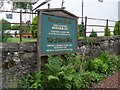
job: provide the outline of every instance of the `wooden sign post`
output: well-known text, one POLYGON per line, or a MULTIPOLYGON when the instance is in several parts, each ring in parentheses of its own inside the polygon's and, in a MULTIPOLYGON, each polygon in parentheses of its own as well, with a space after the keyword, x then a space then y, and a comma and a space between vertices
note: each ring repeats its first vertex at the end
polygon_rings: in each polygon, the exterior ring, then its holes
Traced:
POLYGON ((72 14, 65 10, 61 9, 41 9, 43 10, 38 10, 38 36, 37 51, 37 55, 38 59, 37 57, 38 68, 40 71, 41 67, 41 56, 54 55, 64 54, 69 53, 73 53, 77 52, 77 21, 78 17, 72 14))

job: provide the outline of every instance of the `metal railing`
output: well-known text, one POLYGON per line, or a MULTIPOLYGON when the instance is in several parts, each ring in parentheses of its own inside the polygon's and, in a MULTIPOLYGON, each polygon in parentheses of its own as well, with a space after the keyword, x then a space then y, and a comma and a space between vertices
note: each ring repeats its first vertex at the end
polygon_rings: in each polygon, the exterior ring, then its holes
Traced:
MULTIPOLYGON (((114 23, 118 21, 105 19, 89 18, 86 16, 87 17, 82 17, 84 18, 84 22, 85 20, 84 24, 84 28, 83 35, 84 33, 84 38, 86 38, 86 34, 89 33, 91 33, 91 31, 88 31, 87 28, 90 27, 104 27, 105 28, 106 26, 106 31, 102 30, 104 31, 98 31, 98 30, 94 32, 99 33, 104 33, 104 32, 108 33, 108 28, 111 27, 112 27, 113 29, 114 25, 108 25, 109 22, 114 22, 114 23), (106 23, 105 25, 95 24, 88 24, 87 21, 89 20, 98 21, 102 21, 106 23)), ((15 24, 13 25, 18 24, 20 25, 19 33, 20 37, 20 43, 22 43, 23 34, 22 31, 22 25, 27 24, 28 26, 32 25, 34 25, 28 22, 26 23, 27 22, 23 23, 22 21, 23 15, 21 14, 28 14, 37 15, 36 11, 35 13, 31 12, 22 12, 22 10, 19 11, 21 12, 15 11, 1 11, 2 13, 6 12, 17 13, 21 16, 19 17, 20 19, 19 23, 0 23, 1 24, 15 24)), ((118 25, 119 30, 120 32, 120 29, 118 25)), ((83 18, 81 17, 78 18, 83 18)), ((38 24, 33 24, 36 25, 38 24)), ((30 19, 29 21, 31 21, 30 19)), ((111 32, 113 32, 112 30, 111 32)))
MULTIPOLYGON (((85 23, 84 24, 84 31, 81 33, 85 34, 83 35, 85 39, 87 33, 91 33, 91 31, 88 31, 87 28, 90 27, 99 27, 100 28, 101 27, 106 28, 104 32, 104 30, 100 31, 102 30, 98 31, 100 30, 94 31, 98 34, 101 33, 105 33, 105 31, 108 35, 108 29, 112 27, 113 28, 114 28, 115 24, 117 21, 113 20, 103 19, 93 18, 89 18, 86 16, 87 17, 82 17, 84 18, 85 23), (105 25, 95 24, 88 24, 87 21, 89 20, 98 21, 102 21, 106 23, 105 25), (110 22, 113 22, 114 24, 114 25, 109 25, 110 22)), ((118 28, 119 30, 118 31, 120 32, 120 29, 118 24, 118 28)), ((78 18, 83 18, 81 17, 78 18)), ((109 31, 112 32, 114 31, 109 31)))
MULTIPOLYGON (((22 19, 23 19, 23 15, 21 14, 31 14, 36 16, 38 14, 36 12, 32 13, 34 12, 28 12, 24 11, 24 13, 22 10, 18 11, 3 11, 3 10, 0 12, 5 13, 14 13, 12 14, 16 13, 20 16, 17 17, 21 20, 19 22, 9 23, 3 23, 5 22, 0 23, 1 24, 8 24, 19 25, 20 26, 19 31, 19 39, 21 44, 22 42, 23 34, 22 29, 22 25, 25 25, 30 27, 30 26, 34 25, 32 24, 31 23, 32 20, 27 20, 27 22, 23 22, 22 19)), ((36 25, 38 24, 33 24, 36 25)), ((33 19, 33 15, 32 18, 33 19)), ((30 29, 31 28, 29 28, 29 29, 30 29)))

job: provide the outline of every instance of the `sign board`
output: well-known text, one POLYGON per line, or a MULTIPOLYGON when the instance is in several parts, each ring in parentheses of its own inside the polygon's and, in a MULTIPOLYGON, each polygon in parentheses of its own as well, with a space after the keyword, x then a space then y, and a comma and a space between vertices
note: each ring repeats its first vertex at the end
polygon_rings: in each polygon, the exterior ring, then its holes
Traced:
POLYGON ((42 55, 55 54, 65 53, 72 52, 76 52, 77 50, 77 20, 72 18, 67 18, 60 16, 53 15, 42 13, 41 18, 41 32, 40 39, 41 37, 40 44, 41 48, 40 46, 41 51, 40 49, 42 55))

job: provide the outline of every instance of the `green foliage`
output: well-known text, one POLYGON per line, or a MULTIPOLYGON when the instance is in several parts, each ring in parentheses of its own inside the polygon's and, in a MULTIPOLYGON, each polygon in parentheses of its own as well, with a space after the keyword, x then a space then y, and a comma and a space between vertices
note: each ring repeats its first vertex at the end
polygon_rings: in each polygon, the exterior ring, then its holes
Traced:
POLYGON ((37 71, 36 72, 32 74, 31 72, 30 74, 23 77, 21 79, 18 84, 18 87, 21 88, 33 88, 38 89, 42 88, 42 83, 41 79, 42 75, 41 72, 37 71))
POLYGON ((93 45, 91 44, 95 43, 94 39, 92 38, 88 38, 87 40, 87 44, 93 45))
POLYGON ((38 26, 37 25, 38 21, 38 17, 36 16, 35 16, 32 21, 32 25, 31 30, 33 38, 37 38, 37 33, 38 29, 37 31, 38 26))
POLYGON ((87 61, 83 61, 82 57, 78 54, 70 54, 58 56, 49 56, 48 61, 45 65, 43 70, 44 71, 35 73, 37 72, 30 74, 24 77, 18 85, 20 86, 18 87, 30 88, 34 88, 38 89, 42 88, 50 88, 55 89, 60 88, 69 89, 73 90, 77 88, 86 88, 90 87, 93 83, 96 83, 102 80, 103 78, 117 70, 118 66, 120 63, 118 63, 119 59, 116 55, 113 54, 111 55, 105 52, 96 58, 92 59, 94 60, 87 61))
POLYGON ((92 31, 90 35, 88 36, 91 37, 97 37, 97 33, 92 29, 92 31))
POLYGON ((111 54, 111 55, 105 52, 106 53, 101 54, 98 58, 99 58, 105 63, 109 66, 108 67, 107 73, 109 74, 114 73, 117 69, 119 65, 119 61, 120 61, 119 57, 114 54, 111 54))
POLYGON ((5 33, 5 31, 11 29, 11 25, 10 22, 6 21, 8 20, 2 19, 1 18, 0 23, 3 23, 1 24, 0 25, 0 30, 2 35, 0 35, 0 42, 6 42, 7 40, 10 36, 10 34, 9 33, 5 33))
POLYGON ((3 23, 1 24, 0 25, 0 29, 3 31, 11 29, 11 25, 10 22, 6 21, 8 20, 2 19, 1 18, 0 23, 3 23))
POLYGON ((16 9, 18 8, 26 10, 29 9, 27 10, 32 10, 32 3, 24 2, 13 2, 13 8, 16 9))
POLYGON ((84 23, 82 21, 80 25, 78 25, 78 37, 83 37, 84 36, 84 32, 85 28, 84 27, 84 23))
POLYGON ((56 88, 86 88, 90 86, 91 77, 90 72, 85 72, 85 67, 84 69, 85 63, 86 62, 82 62, 82 60, 81 56, 77 54, 76 56, 75 54, 69 55, 70 54, 66 55, 63 57, 57 56, 53 57, 55 58, 51 57, 48 59, 48 63, 46 64, 46 68, 44 69, 48 70, 44 72, 44 75, 47 75, 43 77, 46 78, 47 78, 51 77, 52 74, 52 77, 52 78, 45 81, 46 85, 43 87, 56 88))
POLYGON ((11 29, 14 30, 19 30, 20 29, 20 25, 16 24, 15 23, 12 27, 11 25, 11 29))
MULTIPOLYGON (((20 38, 8 38, 6 42, 15 42, 19 43, 20 42, 20 38)), ((22 41, 25 42, 37 42, 37 39, 29 38, 23 38, 22 41)))
POLYGON ((106 73, 106 72, 108 69, 108 65, 101 60, 102 59, 96 58, 93 60, 91 60, 90 64, 89 62, 89 66, 91 71, 95 71, 97 73, 106 73))
MULTIPOLYGON (((30 33, 31 31, 30 32, 30 27, 29 26, 24 24, 23 26, 22 24, 22 33, 30 33)), ((10 27, 12 28, 10 29, 15 30, 19 30, 20 29, 20 25, 16 24, 10 27)))
POLYGON ((113 35, 120 35, 119 29, 118 25, 119 27, 119 23, 118 20, 115 24, 113 33, 115 34, 113 35))
POLYGON ((104 31, 104 36, 111 36, 110 28, 108 28, 108 32, 106 27, 105 26, 104 31))
POLYGON ((118 64, 119 60, 118 56, 114 55, 115 54, 110 55, 110 54, 106 52, 102 54, 98 57, 90 61, 89 66, 88 64, 89 68, 88 70, 91 71, 95 71, 95 72, 100 74, 100 73, 108 75, 108 74, 112 74, 113 73, 117 70, 119 63, 118 64))
POLYGON ((104 75, 102 74, 96 73, 95 71, 91 71, 92 81, 92 82, 96 83, 100 81, 104 78, 104 75))

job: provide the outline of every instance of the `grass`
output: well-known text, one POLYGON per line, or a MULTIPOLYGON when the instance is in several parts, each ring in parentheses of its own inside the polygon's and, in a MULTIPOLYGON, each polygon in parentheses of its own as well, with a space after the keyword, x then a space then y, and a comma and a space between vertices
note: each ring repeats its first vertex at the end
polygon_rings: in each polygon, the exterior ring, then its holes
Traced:
MULTIPOLYGON (((22 42, 36 42, 37 40, 38 39, 28 38, 24 38, 23 37, 22 42)), ((16 43, 20 42, 20 38, 7 38, 9 39, 5 42, 18 42, 16 43)))

